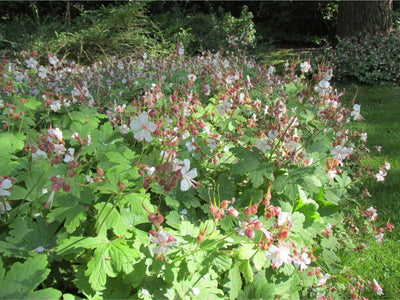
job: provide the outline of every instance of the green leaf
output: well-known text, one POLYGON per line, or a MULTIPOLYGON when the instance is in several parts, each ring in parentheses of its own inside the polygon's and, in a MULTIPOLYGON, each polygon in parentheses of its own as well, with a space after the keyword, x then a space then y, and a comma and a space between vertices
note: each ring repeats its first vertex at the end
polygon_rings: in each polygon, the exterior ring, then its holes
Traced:
POLYGON ((296 84, 292 82, 285 85, 286 92, 287 92, 289 96, 296 96, 300 91, 300 90, 296 85, 296 84))
POLYGON ((133 270, 133 266, 135 259, 140 257, 140 252, 136 249, 129 247, 123 239, 115 239, 110 245, 109 254, 110 252, 111 261, 112 265, 117 272, 121 272, 122 271, 127 274, 131 273, 133 270))
POLYGON ((179 224, 179 229, 182 237, 183 236, 188 236, 186 235, 192 236, 192 235, 194 231, 194 225, 188 221, 180 221, 179 224))
POLYGON ((132 287, 136 288, 136 287, 140 286, 142 282, 146 275, 147 267, 146 262, 144 259, 135 264, 133 264, 133 269, 131 273, 127 276, 128 280, 132 287))
POLYGON ((244 260, 240 266, 240 270, 243 275, 245 279, 247 284, 248 284, 252 283, 254 279, 254 275, 250 264, 249 260, 244 260))
POLYGON ((242 245, 237 248, 233 249, 232 254, 232 256, 240 260, 247 260, 251 258, 257 250, 256 249, 252 249, 254 248, 254 244, 250 243, 243 243, 242 245))
POLYGON ((243 147, 235 147, 237 148, 232 148, 231 150, 236 156, 238 158, 242 161, 233 165, 232 169, 232 173, 240 175, 244 175, 248 172, 257 170, 259 166, 260 162, 262 158, 261 156, 243 147))
POLYGON ((26 256, 34 255, 35 254, 34 250, 41 246, 45 249, 51 249, 55 244, 55 233, 58 227, 58 223, 47 224, 44 218, 37 218, 35 222, 26 216, 24 217, 17 217, 10 225, 11 229, 6 239, 6 242, 0 240, 0 252, 1 252, 8 256, 12 256, 26 258, 26 256))
POLYGON ((118 211, 111 203, 107 203, 103 202, 104 203, 99 203, 95 205, 94 206, 98 212, 97 219, 96 227, 97 231, 100 235, 104 235, 103 233, 107 231, 108 229, 113 227, 118 223, 120 219, 120 215, 118 211))
POLYGON ((14 153, 23 149, 24 145, 24 142, 26 138, 23 134, 18 134, 5 132, 1 132, 3 133, 0 133, 0 156, 5 156, 10 157, 9 155, 14 153))
POLYGON ((99 291, 104 289, 107 279, 107 275, 111 277, 115 277, 116 275, 111 265, 110 258, 110 254, 109 250, 111 244, 107 243, 99 246, 94 252, 93 256, 87 265, 87 269, 85 273, 89 278, 89 282, 91 286, 94 291, 99 291))
POLYGON ((265 272, 257 272, 254 277, 254 280, 252 284, 247 284, 244 289, 239 298, 244 300, 251 299, 265 299, 270 300, 275 299, 274 295, 275 289, 275 285, 271 283, 268 282, 265 277, 265 272))
POLYGON ((221 273, 229 269, 231 269, 230 268, 232 264, 232 260, 227 253, 223 253, 219 254, 216 254, 213 264, 216 268, 219 273, 221 273))
MULTIPOLYGON (((4 276, 0 276, 0 295, 4 298, 30 298, 28 297, 39 285, 39 284, 45 280, 50 272, 50 269, 45 269, 48 263, 46 255, 36 255, 35 257, 27 259, 24 263, 17 262, 13 264, 8 272, 4 276)), ((60 292, 55 290, 51 293, 57 298, 61 296, 60 292)), ((43 292, 39 295, 45 295, 50 292, 43 292)))
POLYGON ((229 270, 228 275, 228 279, 229 279, 224 285, 224 287, 228 289, 229 298, 232 299, 236 299, 239 294, 240 289, 241 291, 242 282, 240 274, 240 263, 238 262, 229 270))
POLYGON ((171 211, 166 217, 166 223, 170 226, 176 229, 178 229, 180 226, 181 221, 182 221, 178 212, 174 211, 171 211))
POLYGON ((273 165, 272 165, 265 163, 260 163, 256 170, 250 171, 249 174, 249 179, 250 179, 252 183, 254 188, 257 188, 262 185, 266 178, 267 179, 272 180, 273 178, 273 173, 274 169, 273 165))
POLYGON ((264 253, 260 251, 259 251, 254 255, 253 260, 254 267, 258 270, 259 270, 263 269, 266 265, 267 260, 264 253))
POLYGON ((47 300, 60 299, 62 295, 62 292, 56 289, 52 288, 47 288, 45 289, 39 290, 32 292, 29 293, 26 298, 29 299, 43 299, 47 300))
POLYGON ((60 244, 56 247, 55 251, 60 255, 64 255, 75 251, 73 250, 81 248, 86 249, 94 249, 108 242, 106 238, 98 236, 99 237, 86 237, 76 236, 72 236, 67 239, 65 239, 61 240, 60 244))
POLYGON ((322 258, 324 263, 326 264, 328 268, 331 273, 335 273, 341 270, 342 268, 342 266, 340 264, 341 260, 340 259, 335 253, 335 252, 329 249, 325 248, 324 248, 322 252, 322 258))
POLYGON ((51 211, 47 217, 49 222, 53 222, 55 221, 62 222, 65 220, 64 226, 66 229, 68 233, 73 233, 76 229, 76 228, 80 226, 81 222, 85 221, 87 217, 86 216, 85 210, 80 206, 78 205, 74 205, 76 206, 68 207, 59 207, 51 211))

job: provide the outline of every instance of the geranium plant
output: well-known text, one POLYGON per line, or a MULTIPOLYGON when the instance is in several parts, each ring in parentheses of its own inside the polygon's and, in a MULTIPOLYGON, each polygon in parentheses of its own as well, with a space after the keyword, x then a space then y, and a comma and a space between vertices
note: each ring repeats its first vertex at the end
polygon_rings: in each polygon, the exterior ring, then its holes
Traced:
MULTIPOLYGON (((143 298, 263 298, 340 297, 349 286, 346 270, 340 267, 339 251, 352 248, 349 229, 355 223, 343 222, 353 208, 359 181, 378 172, 360 165, 358 160, 365 150, 366 133, 348 130, 346 123, 361 119, 360 105, 355 104, 349 111, 340 101, 341 94, 330 85, 332 70, 321 65, 310 81, 305 76, 311 70, 308 64, 287 66, 284 75, 277 75, 274 68, 260 66, 247 57, 207 53, 191 59, 178 50, 167 59, 152 58, 146 55, 140 60, 114 60, 108 63, 99 62, 87 67, 49 57, 47 66, 35 53, 24 61, 2 61, 0 89, 2 116, 0 163, 1 230, 0 239, 1 264, 0 293, 10 298, 32 297, 143 298)), ((381 293, 378 282, 369 288, 381 293)))

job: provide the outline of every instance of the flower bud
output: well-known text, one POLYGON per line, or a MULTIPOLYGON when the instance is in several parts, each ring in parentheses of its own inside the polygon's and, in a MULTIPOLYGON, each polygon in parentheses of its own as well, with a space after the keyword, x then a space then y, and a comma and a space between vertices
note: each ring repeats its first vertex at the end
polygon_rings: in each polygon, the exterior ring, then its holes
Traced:
POLYGON ((157 218, 155 214, 154 213, 150 213, 148 217, 148 220, 153 223, 154 221, 155 223, 156 218, 157 218))
POLYGON ((121 191, 124 191, 126 187, 125 186, 123 182, 119 181, 118 184, 119 187, 121 191))
POLYGON ((246 234, 250 239, 254 239, 255 235, 255 231, 251 228, 250 228, 246 230, 246 234))

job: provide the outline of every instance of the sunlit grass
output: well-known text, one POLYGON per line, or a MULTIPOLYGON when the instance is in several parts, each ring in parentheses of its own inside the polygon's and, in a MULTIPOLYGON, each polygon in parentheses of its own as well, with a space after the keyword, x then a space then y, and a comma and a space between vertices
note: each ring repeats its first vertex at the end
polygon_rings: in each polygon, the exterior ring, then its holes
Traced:
POLYGON ((392 234, 387 234, 381 245, 376 243, 372 238, 368 243, 368 248, 363 255, 356 252, 349 254, 345 261, 347 265, 363 277, 370 280, 376 278, 383 286, 385 294, 384 299, 399 299, 400 295, 400 180, 400 88, 391 86, 368 86, 342 85, 346 91, 345 102, 351 101, 358 90, 356 103, 361 104, 361 113, 366 119, 351 126, 357 129, 364 129, 368 134, 368 141, 367 145, 371 151, 363 162, 376 168, 380 168, 386 159, 392 165, 384 184, 370 179, 366 184, 373 197, 362 201, 366 207, 373 206, 378 210, 377 226, 381 226, 388 220, 396 226, 392 234), (377 151, 373 146, 382 146, 382 152, 377 151))

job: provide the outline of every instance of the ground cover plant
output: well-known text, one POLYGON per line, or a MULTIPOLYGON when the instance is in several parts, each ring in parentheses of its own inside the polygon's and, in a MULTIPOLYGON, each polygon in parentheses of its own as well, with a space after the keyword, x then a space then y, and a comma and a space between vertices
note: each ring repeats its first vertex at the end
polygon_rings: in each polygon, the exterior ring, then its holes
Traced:
POLYGON ((224 298, 326 298, 361 297, 366 293, 383 295, 384 291, 375 278, 362 278, 342 267, 340 254, 361 247, 352 242, 359 222, 379 242, 391 226, 377 228, 374 224, 376 213, 374 207, 362 209, 355 204, 362 191, 360 184, 369 177, 382 182, 391 169, 387 160, 374 168, 362 165, 360 161, 366 150, 367 134, 362 130, 352 130, 347 123, 362 120, 360 105, 352 102, 347 109, 341 102, 341 93, 331 86, 332 71, 327 66, 312 69, 308 62, 286 65, 283 76, 276 74, 274 67, 265 67, 238 53, 207 53, 194 57, 186 57, 183 45, 178 44, 170 57, 156 58, 146 54, 140 59, 113 60, 86 66, 59 60, 56 56, 40 57, 35 52, 21 61, 2 60, 0 88, 2 115, 0 163, 1 226, 0 243, 0 295, 6 298, 74 298, 224 298))
POLYGON ((326 49, 326 54, 337 67, 336 75, 338 79, 345 80, 355 80, 361 83, 368 84, 398 84, 400 79, 400 58, 398 54, 398 50, 400 45, 400 35, 398 29, 388 34, 379 34, 359 36, 341 40, 332 48, 326 49))

